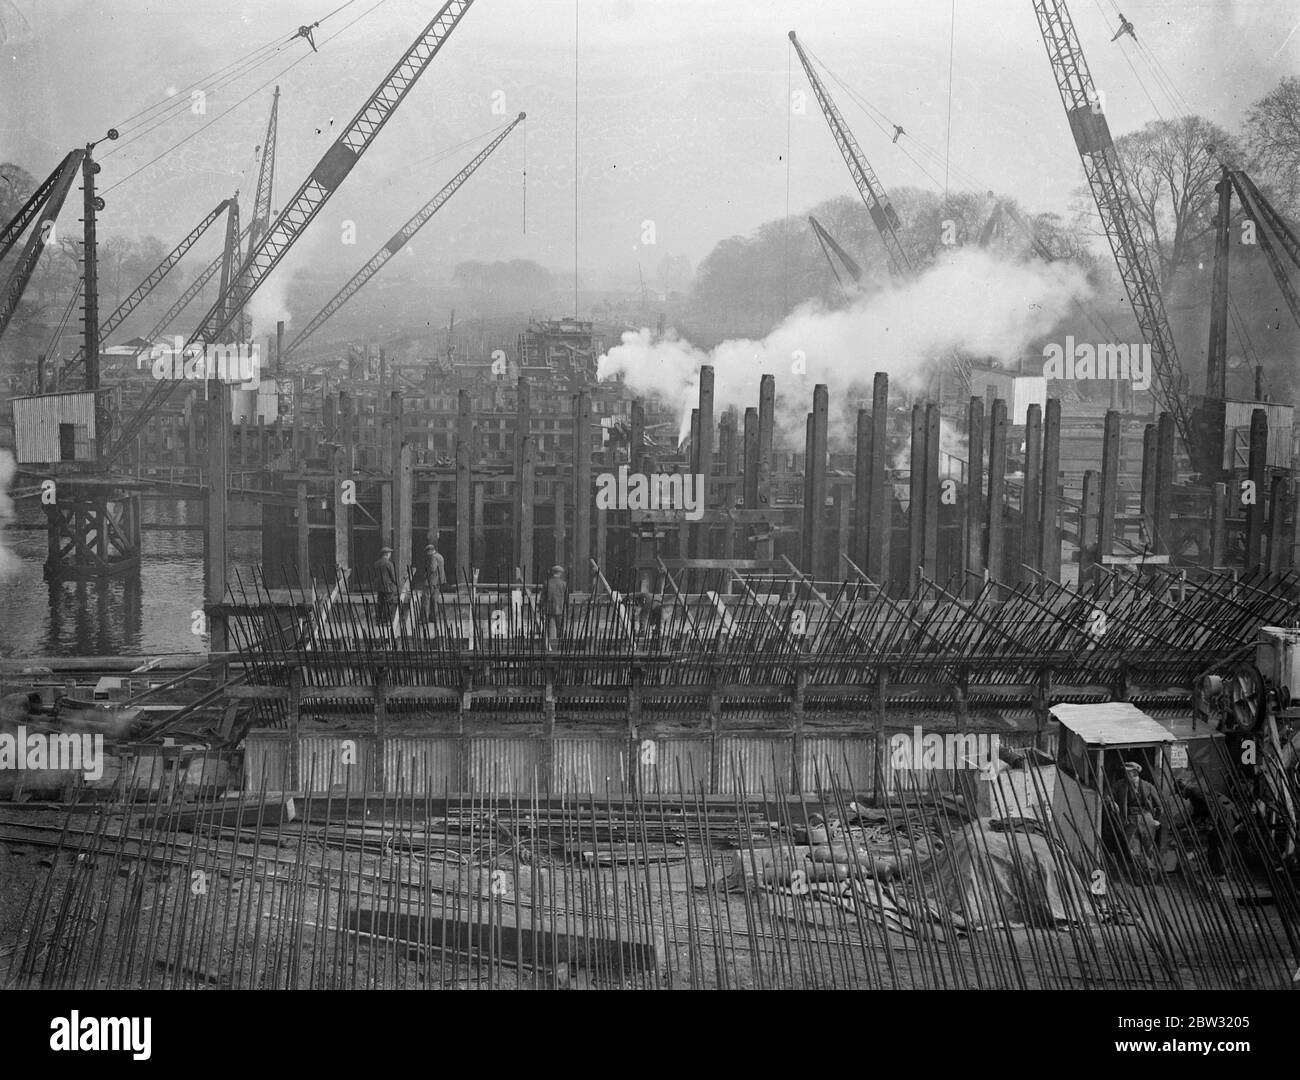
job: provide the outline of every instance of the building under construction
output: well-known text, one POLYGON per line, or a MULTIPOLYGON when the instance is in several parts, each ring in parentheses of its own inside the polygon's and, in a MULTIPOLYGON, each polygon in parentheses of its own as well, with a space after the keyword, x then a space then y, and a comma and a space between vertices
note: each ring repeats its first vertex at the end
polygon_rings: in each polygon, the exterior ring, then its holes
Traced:
MULTIPOLYGON (((212 378, 209 350, 248 348, 247 303, 357 161, 472 4, 450 0, 274 217, 266 153, 250 228, 240 229, 237 199, 219 205, 107 321, 96 311, 94 147, 72 152, 4 232, 5 251, 32 229, 9 284, 1 329, 77 176, 85 189, 84 339, 79 353, 12 402, 19 496, 45 505, 50 580, 138 573, 141 497, 160 492, 203 508, 206 655, 170 666, 133 658, 105 671, 1 669, 23 736, 108 736, 102 766, 0 770, 0 841, 43 854, 0 959, 3 984, 22 987, 439 988, 1221 988, 1290 986, 1300 967, 1298 870, 1300 542, 1291 406, 1226 397, 1228 226, 1233 195, 1271 245, 1283 294, 1300 319, 1282 259, 1300 265, 1297 236, 1245 173, 1224 167, 1206 396, 1188 397, 1157 283, 1065 4, 1034 5, 1071 129, 1154 367, 1154 415, 1127 399, 1093 409, 1046 381, 953 356, 929 394, 903 393, 865 360, 860 400, 832 402, 828 385, 762 375, 744 408, 717 406, 714 367, 703 365, 685 439, 674 407, 598 375, 610 330, 579 318, 533 319, 508 336, 409 362, 368 341, 315 352, 303 343, 401 248, 512 131, 512 122, 396 234, 295 338, 270 341, 256 377, 212 378), (176 361, 156 344, 183 304, 108 371, 106 337, 223 214, 227 243, 202 280, 220 281, 217 298, 176 361), (257 509, 263 557, 251 575, 234 569, 227 550, 233 504, 257 509), (778 441, 778 399, 807 414, 802 446, 778 441)), ((897 275, 912 273, 897 215, 799 41, 790 39, 897 275)), ((274 145, 278 91, 263 145, 274 145)))

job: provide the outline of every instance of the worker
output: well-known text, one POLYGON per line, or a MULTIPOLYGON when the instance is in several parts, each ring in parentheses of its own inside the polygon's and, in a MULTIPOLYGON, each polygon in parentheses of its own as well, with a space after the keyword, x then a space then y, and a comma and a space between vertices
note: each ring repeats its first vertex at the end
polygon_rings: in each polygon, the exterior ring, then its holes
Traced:
POLYGON ((1160 838, 1161 820, 1156 815, 1163 815, 1158 791, 1153 784, 1142 778, 1142 765, 1131 761, 1124 764, 1126 782, 1122 809, 1125 834, 1130 853, 1135 859, 1140 856, 1145 860, 1148 870, 1154 873, 1161 869, 1158 853, 1158 842, 1160 838))
POLYGON ((549 652, 562 633, 568 592, 564 567, 557 565, 552 567, 550 576, 544 587, 542 605, 546 629, 546 646, 549 652))
POLYGON ((1190 821, 1202 841, 1208 866, 1213 875, 1220 877, 1224 876, 1225 869, 1220 829, 1231 832, 1232 827, 1231 818, 1222 812, 1217 802, 1212 802, 1198 785, 1188 780, 1175 779, 1173 787, 1176 793, 1188 802, 1190 809, 1190 821))
POLYGON ((657 642, 662 628, 663 604, 651 593, 648 582, 643 582, 642 589, 632 596, 631 600, 638 614, 639 632, 643 635, 648 635, 657 642))
POLYGON ((1112 38, 1112 43, 1116 41, 1127 32, 1136 42, 1136 36, 1133 23, 1126 18, 1122 13, 1119 13, 1120 23, 1120 27, 1112 38))
POLYGON ((385 626, 391 621, 396 611, 399 592, 397 573, 392 560, 392 548, 386 546, 381 548, 380 556, 372 566, 372 577, 378 600, 377 611, 378 621, 385 626))
POLYGON ((438 552, 435 544, 431 542, 425 546, 424 574, 426 587, 428 591, 427 604, 427 621, 432 621, 434 617, 434 607, 440 596, 441 589, 445 581, 445 561, 442 555, 438 552))
POLYGON ((905 135, 905 130, 901 125, 895 124, 894 127, 894 134, 892 139, 892 143, 896 144, 900 136, 905 135))

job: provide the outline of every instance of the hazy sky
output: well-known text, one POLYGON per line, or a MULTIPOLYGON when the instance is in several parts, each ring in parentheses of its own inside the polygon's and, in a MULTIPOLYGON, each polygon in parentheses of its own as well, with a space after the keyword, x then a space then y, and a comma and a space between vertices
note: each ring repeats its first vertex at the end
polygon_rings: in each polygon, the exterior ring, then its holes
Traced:
MULTIPOLYGON (((792 116, 789 93, 808 86, 785 36, 791 28, 846 85, 908 131, 898 146, 834 83, 830 87, 885 186, 942 187, 952 56, 950 184, 1016 193, 1031 210, 1064 210, 1082 177, 1029 0, 803 0, 477 0, 406 102, 312 227, 289 266, 333 262, 350 273, 481 146, 490 131, 522 109, 530 117, 416 240, 410 258, 532 258, 556 269, 573 265, 576 26, 578 258, 585 273, 635 275, 638 260, 649 270, 666 254, 685 254, 696 264, 717 241, 763 222, 854 190, 816 105, 792 116), (356 222, 357 246, 341 245, 346 220, 356 222), (643 244, 644 222, 654 222, 654 245, 643 244), (521 175, 528 170, 526 228, 521 175)), ((224 86, 208 76, 337 8, 344 0, 113 0, 0 0, 0 157, 43 177, 67 150, 119 126, 124 139, 99 145, 104 232, 155 233, 169 245, 237 185, 251 197, 254 148, 262 138, 273 83, 282 88, 277 209, 440 5, 432 0, 355 0, 316 30, 319 54, 298 40, 224 86), (170 93, 173 116, 149 133, 129 117, 170 93), (250 93, 249 100, 137 176, 127 175, 250 93), (190 111, 188 86, 206 91, 204 115, 190 111)), ((1300 6, 1289 0, 1121 0, 1121 6, 1190 108, 1234 131, 1252 101, 1300 66, 1300 6)), ((1072 0, 1071 11, 1116 134, 1153 119, 1176 111, 1137 49, 1109 42, 1117 12, 1110 0, 1072 0)))

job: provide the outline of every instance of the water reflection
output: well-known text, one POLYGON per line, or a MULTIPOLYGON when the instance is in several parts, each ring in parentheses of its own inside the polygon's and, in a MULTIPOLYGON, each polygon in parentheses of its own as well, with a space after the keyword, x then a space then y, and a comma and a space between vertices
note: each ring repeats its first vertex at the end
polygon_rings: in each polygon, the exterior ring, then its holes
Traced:
MULTIPOLYGON (((19 506, 14 528, 5 530, 5 546, 17 556, 13 575, 0 580, 0 657, 126 655, 206 651, 206 639, 192 633, 194 612, 203 607, 203 532, 144 530, 142 559, 138 574, 100 580, 44 582, 43 565, 47 552, 43 513, 27 499, 19 506)), ((204 508, 200 502, 144 501, 142 508, 142 522, 201 526, 204 508)), ((260 560, 260 538, 256 532, 231 533, 228 546, 232 569, 246 575, 260 560)), ((256 524, 260 515, 257 507, 231 502, 231 523, 256 524)))

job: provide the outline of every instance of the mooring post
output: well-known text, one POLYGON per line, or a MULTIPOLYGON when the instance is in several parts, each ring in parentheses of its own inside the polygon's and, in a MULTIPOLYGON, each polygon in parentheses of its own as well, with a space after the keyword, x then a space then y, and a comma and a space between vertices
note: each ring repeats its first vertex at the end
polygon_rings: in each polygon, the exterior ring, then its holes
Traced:
POLYGON ((922 563, 926 576, 933 580, 938 580, 938 542, 941 490, 939 481, 941 428, 940 408, 938 404, 927 404, 925 415, 925 432, 924 455, 925 470, 924 485, 925 500, 922 563))
POLYGON ((880 665, 876 670, 876 681, 873 690, 873 724, 874 758, 875 768, 873 780, 873 803, 878 806, 882 804, 888 785, 889 753, 886 736, 886 696, 889 680, 889 669, 880 665))
POLYGON ((1284 569, 1284 559, 1290 555, 1284 528, 1287 515, 1289 486, 1288 482, 1282 475, 1274 476, 1271 488, 1269 503, 1267 563, 1269 573, 1278 574, 1284 569))
POLYGON ((291 791, 300 792, 302 783, 301 770, 301 745, 300 730, 302 673, 300 667, 292 666, 289 672, 288 736, 289 746, 288 758, 289 786, 291 791))
POLYGON ((302 479, 296 484, 297 536, 297 569, 300 588, 305 586, 311 582, 310 565, 310 534, 309 507, 306 482, 302 479))
POLYGON ((1037 564, 1048 579, 1058 583, 1061 579, 1061 549, 1058 522, 1058 512, 1060 496, 1060 456, 1061 412, 1059 399, 1048 398, 1043 428, 1043 465, 1040 477, 1041 493, 1041 548, 1037 564))
POLYGON ((413 538, 413 490, 414 486, 413 463, 413 449, 409 443, 401 442, 397 454, 395 516, 394 520, 395 538, 394 544, 399 582, 403 584, 408 580, 413 562, 412 542, 413 538))
POLYGON ((970 600, 979 590, 984 566, 983 533, 984 523, 983 502, 985 425, 984 402, 981 396, 971 395, 968 407, 968 455, 965 528, 963 542, 963 556, 965 575, 963 593, 970 600))
POLYGON ((866 567, 867 532, 869 519, 869 504, 872 422, 871 411, 865 408, 859 408, 856 421, 854 481, 852 491, 852 542, 849 550, 860 566, 866 567))
POLYGON ((909 515, 907 586, 907 595, 914 595, 917 591, 924 558, 925 498, 925 444, 926 438, 925 411, 923 405, 915 404, 912 409, 910 442, 909 515))
POLYGON ((1249 441, 1248 476, 1249 486, 1242 493, 1242 501, 1246 514, 1247 526, 1246 549, 1246 573, 1254 573, 1261 567, 1261 545, 1264 528, 1264 491, 1267 476, 1268 420, 1266 410, 1257 408, 1252 411, 1249 441))
POLYGON ((385 791, 386 779, 384 765, 384 752, 386 737, 386 710, 389 679, 387 669, 382 666, 376 671, 374 689, 374 720, 373 735, 374 745, 372 755, 373 764, 372 773, 376 791, 385 791))
POLYGON ((521 458, 521 471, 518 478, 516 508, 516 519, 518 523, 516 549, 516 564, 520 569, 524 584, 534 580, 534 511, 535 489, 535 444, 531 435, 523 439, 521 458))
POLYGON ((1004 552, 1005 548, 1005 486, 1007 431, 1007 408, 1005 399, 996 398, 992 404, 989 426, 988 490, 986 513, 987 549, 985 564, 990 575, 998 582, 1005 580, 1004 552))
POLYGON ((1118 495, 1120 452, 1120 413, 1115 410, 1108 410, 1104 418, 1100 477, 1099 484, 1099 518, 1097 528, 1097 562, 1104 564, 1105 556, 1114 555, 1115 523, 1118 512, 1118 495))
POLYGON ((629 671, 629 683, 627 693, 627 755, 628 765, 627 772, 629 793, 635 795, 641 792, 640 774, 641 762, 640 744, 641 740, 642 696, 643 673, 641 667, 632 667, 629 671))
POLYGON ((345 580, 351 567, 351 513, 352 497, 348 492, 356 490, 348 486, 352 481, 352 449, 347 446, 336 446, 333 457, 333 483, 335 563, 345 580))
POLYGON ((771 481, 774 432, 775 390, 775 377, 769 374, 761 375, 760 384, 759 417, 757 471, 757 507, 766 509, 771 507, 771 481))
MULTIPOLYGON (((225 616, 216 613, 215 606, 225 604, 227 588, 227 548, 229 467, 230 387, 218 379, 210 382, 207 408, 208 477, 206 506, 207 512, 205 535, 206 563, 206 603, 211 652, 227 652, 229 646, 225 616)), ((99 533, 101 541, 105 539, 105 531, 101 526, 99 533)))
POLYGON ((744 463, 743 504, 745 509, 758 509, 758 462, 759 430, 758 411, 756 407, 746 407, 744 415, 743 444, 744 463))
POLYGON ((553 533, 556 565, 565 565, 567 487, 565 483, 557 481, 553 486, 553 498, 554 518, 553 533))
POLYGON ((868 576, 884 590, 889 588, 893 496, 892 485, 889 481, 888 442, 888 374, 876 371, 873 381, 873 391, 869 472, 867 536, 863 567, 868 576))
POLYGON ((642 472, 642 458, 644 453, 645 433, 645 415, 644 406, 640 398, 636 398, 631 402, 630 417, 630 426, 628 452, 628 467, 630 473, 642 472))
POLYGON ((556 694, 553 667, 549 662, 546 669, 543 691, 543 702, 539 784, 548 794, 555 789, 554 762, 555 738, 556 694))
POLYGON ((1174 469, 1174 448, 1176 433, 1172 415, 1163 411, 1157 421, 1155 487, 1153 498, 1154 546, 1156 554, 1171 554, 1170 532, 1172 492, 1175 478, 1174 469))
POLYGON ((1212 568, 1219 569, 1226 567, 1226 539, 1227 483, 1215 483, 1211 490, 1210 559, 1212 568))
POLYGON ((828 387, 824 384, 816 384, 814 389, 813 408, 810 414, 805 468, 808 481, 807 502, 805 513, 806 536, 804 556, 804 568, 814 581, 825 581, 829 576, 825 564, 827 472, 828 422, 828 387))
POLYGON ((440 483, 435 480, 428 483, 428 499, 429 509, 426 532, 426 542, 439 546, 439 499, 440 483))
POLYGON ((795 679, 790 698, 791 744, 791 766, 790 791, 792 795, 800 795, 803 789, 802 780, 804 769, 804 703, 808 676, 805 668, 801 662, 796 668, 795 679))
POLYGON ((1041 405, 1035 402, 1027 407, 1025 430, 1025 461, 1021 505, 1020 562, 1023 566, 1018 576, 1023 583, 1034 579, 1029 568, 1041 570, 1041 546, 1039 538, 1042 527, 1042 485, 1041 481, 1043 436, 1041 405))
POLYGON ((716 794, 720 791, 721 761, 723 746, 723 733, 721 711, 722 696, 717 683, 717 672, 711 672, 710 677, 707 705, 710 723, 710 793, 716 794))
POLYGON ((472 507, 473 491, 472 452, 473 433, 470 392, 462 388, 458 395, 458 409, 455 456, 456 468, 456 527, 455 538, 457 577, 457 588, 463 588, 471 580, 474 554, 472 550, 472 507))
POLYGON ((1141 524, 1147 536, 1147 544, 1154 552, 1156 545, 1156 425, 1148 424, 1141 435, 1141 524))
POLYGON ((573 567, 570 579, 571 588, 580 592, 589 592, 591 588, 591 570, 590 563, 593 498, 591 449, 593 412, 590 393, 584 389, 576 396, 574 438, 574 516, 573 567))
MULTIPOLYGON (((699 447, 694 472, 702 478, 698 494, 701 506, 707 511, 713 507, 714 486, 713 482, 715 437, 715 374, 713 365, 702 365, 700 370, 698 400, 698 433, 699 447)), ((692 554, 697 557, 708 557, 711 553, 709 544, 710 530, 707 520, 693 527, 692 554)))
POLYGON ((1097 578, 1099 524, 1098 520, 1101 503, 1099 473, 1095 470, 1088 470, 1084 474, 1078 529, 1079 543, 1079 589, 1092 584, 1097 578))
POLYGON ((1300 543, 1300 512, 1297 508, 1297 497, 1300 493, 1296 482, 1292 481, 1289 487, 1287 502, 1289 516, 1284 526, 1284 570, 1293 570, 1300 566, 1300 552, 1296 551, 1300 543))

